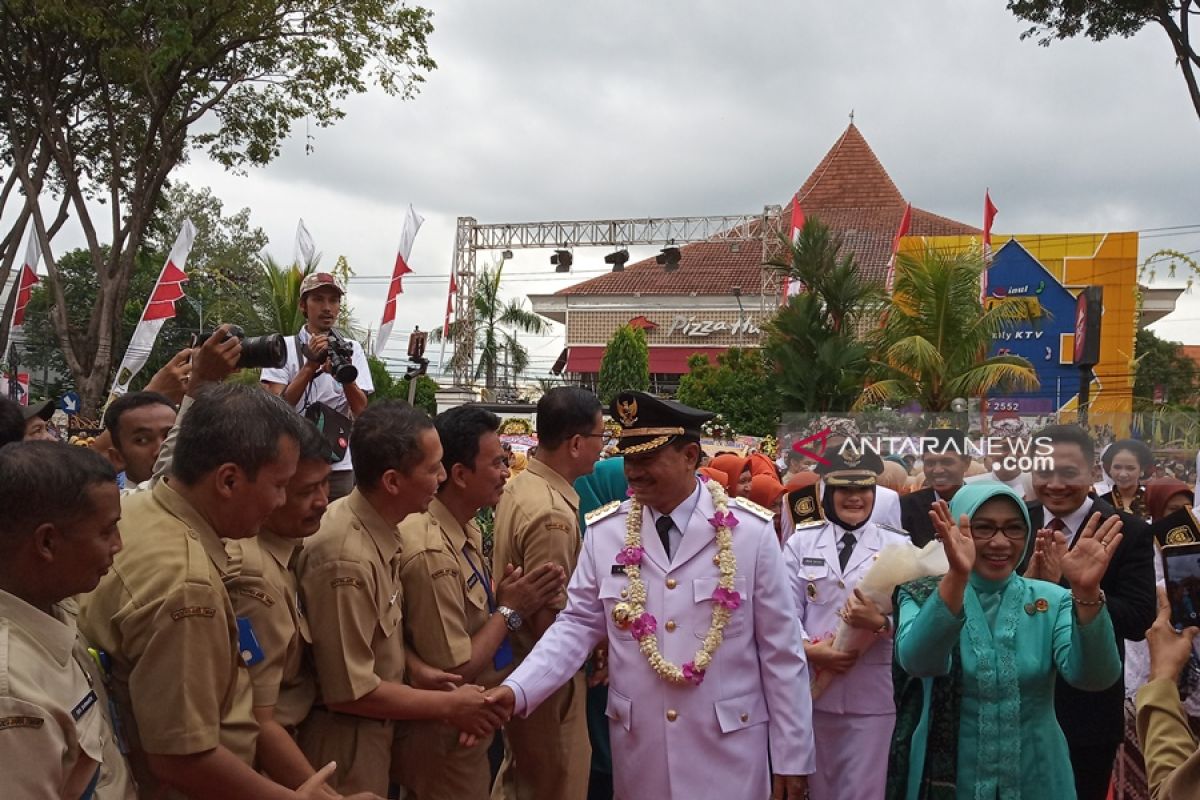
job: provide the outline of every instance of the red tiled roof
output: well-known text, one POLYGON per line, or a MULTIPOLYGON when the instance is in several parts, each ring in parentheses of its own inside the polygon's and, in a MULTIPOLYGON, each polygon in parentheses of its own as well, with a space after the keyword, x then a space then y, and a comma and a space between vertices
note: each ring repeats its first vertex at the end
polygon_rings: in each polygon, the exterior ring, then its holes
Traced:
MULTIPOLYGON (((864 277, 883 282, 892 242, 901 220, 906 201, 853 122, 805 181, 799 193, 806 217, 817 217, 843 236, 845 250, 853 254, 864 277)), ((679 271, 668 274, 651 258, 627 266, 624 272, 603 275, 556 292, 560 295, 661 294, 727 294, 731 286, 741 286, 747 294, 757 293, 761 278, 762 250, 760 242, 742 242, 738 252, 733 252, 728 242, 708 241, 682 246, 679 271)), ((913 207, 910 235, 967 235, 980 233, 980 229, 913 207)), ((790 219, 792 197, 783 206, 784 219, 790 219)))

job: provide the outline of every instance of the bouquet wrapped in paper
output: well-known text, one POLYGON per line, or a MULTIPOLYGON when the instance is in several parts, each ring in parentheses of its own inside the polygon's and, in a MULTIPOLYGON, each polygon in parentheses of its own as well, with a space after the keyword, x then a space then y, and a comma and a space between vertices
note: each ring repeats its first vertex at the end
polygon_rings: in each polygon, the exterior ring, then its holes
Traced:
MULTIPOLYGON (((946 574, 948 563, 941 542, 933 540, 920 549, 911 544, 894 545, 883 548, 856 589, 877 604, 883 614, 892 614, 892 595, 898 585, 927 576, 946 574)), ((862 651, 869 647, 874 635, 871 631, 855 628, 841 620, 835 633, 832 644, 833 648, 841 652, 862 651)), ((812 698, 818 698, 837 675, 826 670, 816 672, 811 688, 812 698)))

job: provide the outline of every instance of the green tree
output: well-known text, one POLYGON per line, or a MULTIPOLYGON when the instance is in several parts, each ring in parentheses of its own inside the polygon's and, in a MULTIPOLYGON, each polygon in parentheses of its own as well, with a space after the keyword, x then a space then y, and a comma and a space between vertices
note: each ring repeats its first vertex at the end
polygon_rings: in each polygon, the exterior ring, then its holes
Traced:
POLYGON ((1138 406, 1154 405, 1156 387, 1162 387, 1167 405, 1177 405, 1194 406, 1197 398, 1199 374, 1195 363, 1181 353, 1179 343, 1167 341, 1160 338, 1151 330, 1141 329, 1136 333, 1135 348, 1135 376, 1133 394, 1138 406))
MULTIPOLYGON (((475 294, 473 298, 476 363, 475 379, 484 378, 486 389, 490 392, 496 389, 501 365, 506 363, 510 377, 515 378, 529 367, 528 351, 519 341, 517 333, 542 334, 549 329, 548 323, 535 313, 526 309, 522 299, 503 300, 499 292, 503 268, 502 262, 494 267, 484 267, 478 276, 475 294)), ((456 350, 450 360, 451 366, 458 366, 471 358, 471 353, 456 350)), ((449 339, 455 341, 463 322, 458 320, 450 324, 449 339)), ((441 339, 441 329, 434 329, 431 337, 435 342, 441 339)))
POLYGON ((170 173, 194 151, 202 151, 227 168, 238 170, 271 162, 297 119, 308 118, 325 127, 342 117, 341 102, 374 84, 406 98, 433 66, 425 42, 432 29, 429 11, 394 0, 345 0, 335 3, 312 0, 218 0, 214 2, 150 0, 137 4, 71 0, 15 0, 0 7, 0 138, 6 142, 9 165, 42 245, 55 311, 51 318, 65 358, 88 409, 94 409, 103 394, 119 351, 115 346, 137 261, 170 173), (37 167, 45 156, 50 164, 43 176, 61 210, 69 208, 80 226, 96 279, 96 292, 85 326, 70 325, 50 231, 54 224, 40 205, 37 167))
POLYGON ((765 327, 764 356, 771 369, 771 383, 784 411, 807 412, 849 409, 860 395, 869 363, 867 347, 856 334, 868 320, 877 319, 885 300, 880 287, 862 279, 852 254, 843 252, 844 241, 816 217, 808 218, 796 242, 787 244, 788 259, 770 264, 805 289, 792 297, 765 327))
POLYGON ((926 245, 918 253, 900 253, 895 267, 894 292, 883 326, 870 336, 873 373, 858 402, 859 407, 917 401, 925 411, 946 411, 955 397, 965 398, 1013 390, 1033 390, 1040 386, 1033 367, 1025 358, 1009 355, 987 357, 987 353, 995 337, 1019 323, 1035 322, 1030 306, 1021 298, 990 298, 985 312, 980 303, 980 279, 984 266, 980 253, 969 250, 953 251, 926 245))
POLYGON ((1179 67, 1196 114, 1200 117, 1200 55, 1191 40, 1191 26, 1200 11, 1200 4, 1194 0, 1007 0, 1007 7, 1018 18, 1033 25, 1022 34, 1022 38, 1035 37, 1040 45, 1047 46, 1053 42, 1082 35, 1098 43, 1113 37, 1130 38, 1148 24, 1158 25, 1165 32, 1171 45, 1175 62, 1179 67))
POLYGON ((712 365, 705 354, 694 354, 689 360, 689 373, 681 378, 676 398, 686 405, 721 414, 736 432, 754 436, 764 436, 776 433, 780 420, 781 406, 778 394, 773 390, 771 373, 759 351, 731 348, 717 357, 717 365, 712 365))
MULTIPOLYGON (((369 402, 375 402, 391 399, 407 400, 408 396, 410 379, 406 377, 398 380, 390 373, 384 361, 374 356, 368 356, 367 359, 374 389, 369 402)), ((437 414, 436 393, 440 386, 428 376, 421 376, 418 380, 414 406, 425 409, 431 416, 437 414)))
POLYGON ((649 388, 649 355, 645 329, 623 325, 615 332, 608 342, 600 365, 598 377, 598 396, 607 407, 619 393, 627 390, 644 391, 649 388))

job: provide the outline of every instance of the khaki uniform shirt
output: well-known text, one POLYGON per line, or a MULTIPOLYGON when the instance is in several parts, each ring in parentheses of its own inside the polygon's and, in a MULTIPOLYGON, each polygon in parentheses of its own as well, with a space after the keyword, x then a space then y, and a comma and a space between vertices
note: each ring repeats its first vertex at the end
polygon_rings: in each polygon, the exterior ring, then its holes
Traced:
POLYGON ((5 797, 78 799, 95 782, 96 799, 134 800, 135 794, 131 776, 117 743, 108 714, 108 699, 98 671, 77 631, 74 619, 63 604, 55 605, 53 617, 8 593, 0 590, 0 769, 5 797))
POLYGON ((249 666, 255 707, 274 707, 274 717, 284 728, 295 728, 308 714, 316 695, 316 686, 309 659, 308 645, 311 641, 308 623, 302 611, 296 578, 289 566, 301 547, 300 541, 283 537, 264 529, 254 539, 226 542, 226 549, 234 566, 226 585, 237 615, 251 624, 263 654, 262 660, 249 666))
MULTIPOLYGON (((567 480, 537 459, 529 459, 527 469, 510 480, 496 509, 494 533, 493 572, 502 575, 507 564, 523 568, 526 574, 547 562, 562 566, 569 580, 575 568, 581 545, 578 516, 579 496, 567 480)), ((523 626, 512 634, 515 658, 518 662, 529 653, 536 641, 528 626, 523 626)), ((565 592, 552 607, 560 611, 565 605, 565 592)))
POLYGON ((235 613, 223 583, 229 564, 222 542, 202 515, 165 481, 149 490, 123 498, 120 526, 124 547, 95 591, 83 598, 79 625, 88 640, 112 657, 112 691, 120 713, 122 732, 129 742, 131 764, 143 797, 176 797, 152 776, 144 754, 183 755, 201 753, 222 745, 249 766, 254 764, 257 727, 252 711, 250 678, 240 655, 235 613))
POLYGON ((338 770, 330 785, 344 795, 367 790, 386 796, 393 722, 331 713, 322 707, 364 698, 384 681, 401 683, 404 676, 404 639, 401 627, 403 597, 399 573, 400 536, 395 526, 386 523, 358 489, 327 507, 320 530, 307 540, 297 563, 297 577, 312 636, 312 651, 318 686, 318 706, 301 727, 299 743, 313 765, 337 760, 338 770))

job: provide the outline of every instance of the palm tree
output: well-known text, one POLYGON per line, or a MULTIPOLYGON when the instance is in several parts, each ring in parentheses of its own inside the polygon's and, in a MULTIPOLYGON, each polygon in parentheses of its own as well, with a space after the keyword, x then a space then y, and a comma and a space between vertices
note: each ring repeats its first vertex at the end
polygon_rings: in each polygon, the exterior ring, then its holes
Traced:
POLYGON ((899 254, 895 268, 894 293, 884 323, 869 339, 873 351, 872 378, 857 401, 857 407, 917 401, 925 411, 948 411, 953 399, 1003 392, 1036 390, 1040 383, 1029 360, 1013 355, 986 356, 995 338, 1018 323, 1036 323, 1035 311, 1022 298, 989 298, 986 310, 980 304, 980 279, 985 265, 979 252, 972 250, 953 250, 926 245, 915 253, 899 254))
MULTIPOLYGON (((475 351, 478 355, 474 377, 484 379, 486 388, 491 391, 497 387, 497 376, 501 365, 506 363, 508 374, 514 378, 529 367, 528 351, 518 340, 517 333, 541 334, 549 330, 549 324, 536 314, 526 309, 519 298, 504 302, 499 294, 503 265, 502 263, 481 269, 473 298, 475 351)), ((449 363, 456 368, 468 362, 474 353, 457 347, 449 363)), ((449 337, 456 342, 458 333, 466 323, 461 319, 450 324, 449 337)), ((434 330, 431 335, 435 341, 441 339, 441 330, 434 330)))

